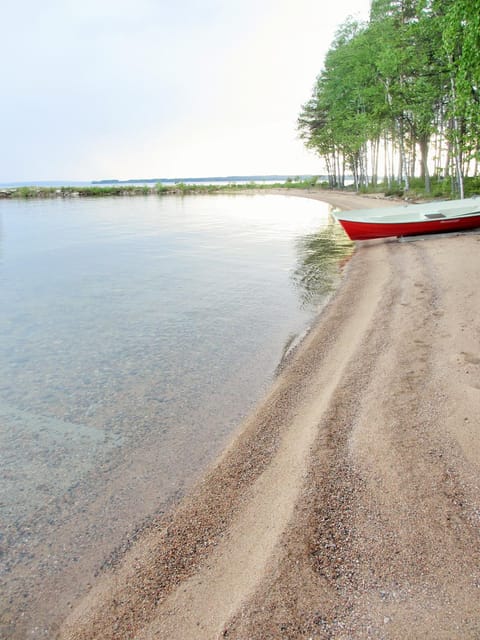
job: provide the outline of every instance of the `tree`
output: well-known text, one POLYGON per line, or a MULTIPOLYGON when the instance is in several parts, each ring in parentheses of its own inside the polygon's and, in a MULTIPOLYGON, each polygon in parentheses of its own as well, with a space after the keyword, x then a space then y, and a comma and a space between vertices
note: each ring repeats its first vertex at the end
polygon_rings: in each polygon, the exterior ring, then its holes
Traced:
POLYGON ((476 6, 478 0, 372 0, 369 23, 362 25, 350 19, 340 27, 326 57, 323 69, 317 79, 311 99, 302 107, 298 122, 299 131, 307 146, 315 150, 325 159, 332 186, 342 186, 345 166, 351 170, 357 188, 371 183, 376 185, 380 148, 384 159, 384 176, 389 185, 396 180, 407 190, 419 167, 426 191, 430 190, 429 163, 433 141, 435 146, 437 168, 443 165, 448 173, 450 158, 454 159, 456 177, 460 194, 463 198, 463 177, 479 160, 480 103, 480 12, 476 6))
POLYGON ((434 3, 442 19, 443 47, 446 55, 450 84, 448 111, 453 125, 448 132, 454 151, 456 175, 460 197, 464 195, 463 177, 472 159, 478 159, 479 151, 478 145, 480 128, 480 10, 476 3, 469 0, 451 0, 447 2, 443 1, 434 3), (441 11, 445 7, 443 15, 441 11))

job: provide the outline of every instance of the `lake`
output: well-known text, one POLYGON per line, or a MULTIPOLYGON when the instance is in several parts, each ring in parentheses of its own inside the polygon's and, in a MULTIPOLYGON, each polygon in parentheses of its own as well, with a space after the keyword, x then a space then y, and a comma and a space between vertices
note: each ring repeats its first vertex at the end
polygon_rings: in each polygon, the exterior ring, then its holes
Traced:
POLYGON ((217 195, 0 201, 0 441, 1 471, 0 499, 2 560, 0 589, 6 594, 0 619, 0 637, 49 637, 72 601, 84 592, 104 563, 114 562, 144 525, 178 499, 226 444, 243 418, 266 391, 285 352, 305 333, 339 278, 339 262, 351 253, 351 244, 330 214, 328 205, 306 198, 265 195, 217 195))

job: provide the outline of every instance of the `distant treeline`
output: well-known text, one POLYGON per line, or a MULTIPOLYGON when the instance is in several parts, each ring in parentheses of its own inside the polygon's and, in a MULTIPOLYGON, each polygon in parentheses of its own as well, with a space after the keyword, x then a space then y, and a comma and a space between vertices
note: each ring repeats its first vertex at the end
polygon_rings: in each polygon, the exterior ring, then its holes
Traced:
MULTIPOLYGON (((97 184, 101 185, 108 184, 136 184, 179 183, 195 183, 226 182, 230 183, 241 182, 245 183, 252 182, 282 182, 291 181, 293 177, 286 175, 256 175, 242 176, 219 176, 213 177, 167 178, 129 179, 125 180, 111 179, 107 179, 92 181, 92 184, 97 184)), ((302 175, 295 178, 296 181, 302 181, 311 179, 314 176, 308 175, 302 175)), ((327 176, 317 176, 319 180, 323 179, 327 180, 327 176)))
POLYGON ((353 173, 356 187, 365 190, 375 188, 408 191, 412 188, 440 196, 454 192, 462 198, 465 192, 465 176, 477 176, 480 150, 480 6, 475 0, 372 0, 369 22, 360 23, 350 20, 341 26, 325 59, 324 68, 317 78, 311 98, 301 109, 297 127, 307 147, 316 151, 326 162, 331 186, 343 187, 345 172, 353 173))
MULTIPOLYGON (((304 180, 289 177, 285 182, 273 183, 261 183, 251 182, 244 184, 232 183, 220 185, 216 184, 195 184, 179 183, 166 185, 161 183, 140 186, 128 185, 101 185, 77 187, 47 187, 25 186, 0 190, 0 198, 56 198, 123 196, 154 195, 169 195, 198 194, 228 192, 235 192, 247 190, 265 190, 274 188, 293 189, 309 189, 317 185, 317 176, 304 180)), ((328 187, 328 181, 318 186, 328 187)))

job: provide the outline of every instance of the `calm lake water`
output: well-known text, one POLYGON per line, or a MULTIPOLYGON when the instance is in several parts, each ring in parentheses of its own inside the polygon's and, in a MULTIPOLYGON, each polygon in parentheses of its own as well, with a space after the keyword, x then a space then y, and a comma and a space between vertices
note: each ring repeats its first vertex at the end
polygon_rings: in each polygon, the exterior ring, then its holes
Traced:
POLYGON ((265 392, 289 343, 305 331, 338 278, 339 261, 351 252, 351 244, 330 216, 328 205, 312 200, 269 195, 200 196, 17 201, 0 201, 0 498, 2 561, 0 589, 6 594, 0 619, 0 637, 49 637, 69 602, 82 593, 106 559, 114 557, 139 527, 177 498, 218 452, 244 416, 265 392))

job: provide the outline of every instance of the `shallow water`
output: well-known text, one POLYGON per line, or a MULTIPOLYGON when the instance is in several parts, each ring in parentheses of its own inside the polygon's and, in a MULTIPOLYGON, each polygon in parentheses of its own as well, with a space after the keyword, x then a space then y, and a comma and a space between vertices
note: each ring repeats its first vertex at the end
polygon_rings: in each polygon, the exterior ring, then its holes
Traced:
POLYGON ((26 201, 0 201, 0 445, 1 465, 0 506, 3 548, 2 587, 9 595, 1 619, 0 632, 13 637, 47 637, 51 632, 63 606, 81 593, 104 561, 146 521, 176 499, 218 452, 241 419, 265 391, 288 344, 306 329, 338 278, 339 264, 352 247, 328 213, 328 205, 307 199, 265 195, 204 196, 152 197, 26 201), (38 603, 39 589, 48 604, 50 592, 57 605, 38 603))

